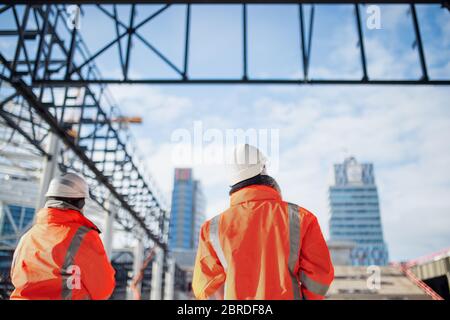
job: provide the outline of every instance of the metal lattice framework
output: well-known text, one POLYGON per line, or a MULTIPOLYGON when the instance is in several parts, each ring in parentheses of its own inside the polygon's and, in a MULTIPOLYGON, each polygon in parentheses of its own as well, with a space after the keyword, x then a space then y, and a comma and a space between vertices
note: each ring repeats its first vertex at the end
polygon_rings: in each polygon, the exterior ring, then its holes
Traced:
MULTIPOLYGON (((234 78, 223 78, 219 77, 203 78, 192 77, 189 73, 190 62, 193 54, 190 50, 191 29, 192 21, 191 7, 196 4, 185 4, 183 25, 184 39, 176 46, 182 49, 183 62, 181 67, 154 45, 150 36, 143 32, 143 28, 158 17, 163 15, 173 5, 168 3, 157 6, 153 11, 142 17, 137 18, 137 12, 145 6, 154 6, 159 1, 107 1, 114 4, 96 4, 92 1, 76 1, 70 3, 79 3, 79 10, 70 10, 64 5, 43 6, 32 10, 38 12, 34 18, 37 24, 41 24, 40 30, 27 25, 26 21, 16 20, 16 30, 2 30, 0 35, 19 35, 19 41, 23 42, 34 37, 39 43, 31 57, 17 55, 10 62, 15 72, 21 76, 25 73, 29 74, 31 82, 36 85, 56 86, 61 87, 103 83, 191 84, 349 84, 450 85, 450 79, 431 79, 425 57, 421 32, 414 2, 421 3, 423 1, 396 1, 388 3, 394 4, 402 3, 410 12, 410 27, 415 36, 413 46, 417 53, 417 65, 420 69, 421 75, 418 79, 402 79, 400 74, 399 79, 374 79, 369 73, 361 10, 363 5, 353 1, 315 1, 306 10, 304 5, 310 1, 285 1, 289 3, 298 3, 299 35, 300 56, 298 57, 300 78, 295 79, 290 77, 282 78, 262 77, 254 78, 249 75, 248 67, 251 59, 249 55, 248 8, 252 1, 240 4, 242 50, 241 55, 242 67, 241 76, 234 78), (310 73, 312 56, 314 52, 311 48, 314 41, 316 3, 338 3, 348 6, 354 6, 354 15, 356 38, 349 36, 347 42, 359 44, 361 78, 352 79, 342 78, 312 78, 310 73), (109 20, 115 32, 107 35, 102 35, 102 40, 107 40, 105 45, 90 53, 76 26, 85 11, 94 11, 100 16, 109 20), (148 72, 153 68, 148 64, 139 76, 130 74, 130 67, 133 63, 133 47, 137 44, 143 46, 149 54, 154 55, 174 73, 174 77, 149 76, 148 72), (60 53, 53 51, 44 56, 42 52, 43 45, 46 41, 43 36, 59 32, 60 25, 67 22, 67 17, 53 23, 47 23, 51 20, 50 13, 55 11, 72 12, 71 16, 73 28, 67 32, 67 37, 59 39, 68 43, 63 59, 60 53), (97 68, 95 63, 100 58, 106 57, 112 61, 115 69, 120 70, 120 77, 95 77, 91 70, 97 68), (119 14, 119 10, 130 12, 125 18, 119 14)), ((448 8, 448 1, 427 1, 426 3, 439 3, 448 8)), ((240 1, 217 1, 221 3, 236 3, 240 1)), ((6 5, 0 12, 8 10, 6 5)))
MULTIPOLYGON (((27 72, 17 72, 18 68, 25 63, 27 65, 32 54, 40 53, 35 60, 36 71, 45 66, 44 77, 48 77, 55 62, 48 59, 54 49, 66 54, 67 60, 70 55, 70 48, 66 48, 64 42, 55 31, 54 26, 60 21, 67 18, 65 11, 52 6, 36 7, 26 6, 20 10, 13 6, 0 9, 1 14, 10 9, 17 23, 19 38, 14 62, 9 61, 0 52, 0 61, 2 65, 0 76, 1 93, 0 116, 4 124, 11 128, 12 134, 17 133, 25 137, 27 142, 35 147, 38 154, 49 158, 56 157, 62 171, 72 170, 81 173, 87 178, 92 190, 92 195, 96 202, 109 211, 107 202, 112 201, 118 209, 115 218, 126 231, 141 237, 140 232, 151 243, 166 249, 168 226, 168 213, 150 176, 139 159, 127 127, 111 119, 122 117, 108 90, 104 85, 92 87, 86 85, 75 87, 56 88, 40 85, 30 85, 29 80, 33 73, 27 66, 27 72), (36 41, 36 38, 29 39, 26 27, 29 19, 37 19, 37 33, 43 35, 37 39, 38 50, 31 53, 27 47, 26 41, 36 41), (61 153, 56 155, 48 154, 45 146, 50 132, 56 134, 64 143, 61 153), (41 59, 46 62, 42 65, 36 62, 41 59), (27 62, 20 60, 22 54, 27 62)), ((91 64, 87 75, 93 79, 101 79, 101 75, 95 65, 91 64)), ((84 75, 79 74, 81 80, 84 75)))

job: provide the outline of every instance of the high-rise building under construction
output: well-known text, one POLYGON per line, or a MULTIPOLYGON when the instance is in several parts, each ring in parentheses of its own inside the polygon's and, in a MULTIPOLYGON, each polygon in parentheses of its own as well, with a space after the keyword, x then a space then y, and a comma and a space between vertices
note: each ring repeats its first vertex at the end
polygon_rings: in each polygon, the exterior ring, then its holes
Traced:
POLYGON ((329 188, 329 197, 331 214, 330 225, 330 242, 348 241, 354 244, 350 256, 351 264, 356 265, 386 265, 388 262, 388 251, 383 236, 382 225, 380 213, 378 192, 374 176, 373 164, 369 163, 358 163, 354 157, 348 157, 343 163, 334 165, 334 170, 335 184, 329 188))

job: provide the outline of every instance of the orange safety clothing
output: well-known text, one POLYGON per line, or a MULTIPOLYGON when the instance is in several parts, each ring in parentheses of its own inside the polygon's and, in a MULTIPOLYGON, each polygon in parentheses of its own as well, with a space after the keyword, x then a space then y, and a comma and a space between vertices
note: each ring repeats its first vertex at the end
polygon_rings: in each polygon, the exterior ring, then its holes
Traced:
POLYGON ((27 299, 40 300, 49 299, 62 300, 95 299, 108 299, 115 287, 114 271, 108 259, 99 235, 99 229, 89 220, 78 211, 68 209, 44 208, 37 213, 36 222, 32 227, 21 239, 15 251, 11 271, 11 278, 15 289, 11 295, 11 299, 27 299))
POLYGON ((199 299, 210 298, 224 285, 224 299, 266 299, 270 300, 289 299, 323 299, 335 275, 329 252, 316 217, 308 210, 283 201, 280 194, 274 188, 263 185, 250 185, 231 194, 231 207, 221 214, 204 223, 200 232, 199 243, 194 270, 192 286, 195 297, 199 299))

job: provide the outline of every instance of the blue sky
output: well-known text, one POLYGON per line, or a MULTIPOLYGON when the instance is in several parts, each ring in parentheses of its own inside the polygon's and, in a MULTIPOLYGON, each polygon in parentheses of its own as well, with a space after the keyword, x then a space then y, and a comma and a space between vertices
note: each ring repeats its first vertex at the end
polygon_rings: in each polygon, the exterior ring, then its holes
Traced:
MULTIPOLYGON (((302 71, 300 54, 298 10, 297 5, 250 5, 248 9, 248 39, 249 75, 256 78, 267 77, 297 77, 302 71)), ((208 5, 198 5, 191 8, 191 26, 189 75, 194 78, 207 77, 240 77, 242 73, 241 7, 237 5, 212 6, 208 5)), ((314 35, 312 46, 311 77, 317 78, 328 76, 330 72, 341 77, 349 77, 362 74, 359 64, 359 50, 356 45, 357 37, 352 5, 323 5, 316 7, 314 35)), ((387 78, 401 75, 407 77, 416 77, 420 74, 416 51, 410 49, 414 38, 410 15, 407 12, 408 6, 401 5, 381 6, 381 30, 365 30, 369 74, 377 78, 387 78), (381 58, 386 59, 384 64, 380 63, 381 58)), ((186 6, 182 5, 174 5, 141 28, 140 33, 173 62, 178 68, 182 70, 183 58, 185 15, 186 6)), ((417 6, 418 13, 424 38, 427 61, 431 68, 430 76, 442 77, 442 67, 449 67, 444 50, 448 51, 448 12, 436 6, 417 6)), ((111 40, 115 30, 110 19, 98 11, 87 8, 82 19, 81 34, 93 53, 111 40)), ((161 60, 142 45, 141 41, 135 41, 133 46, 132 61, 130 68, 131 74, 136 76, 173 77, 178 75, 161 60)), ((114 75, 119 71, 117 67, 118 53, 117 47, 113 47, 97 60, 105 75, 114 75)), ((137 6, 138 13, 136 24, 161 7, 157 6, 137 6)), ((119 7, 118 13, 122 21, 128 22, 129 6, 119 7)), ((364 7, 360 7, 362 17, 366 16, 364 7)), ((309 6, 305 6, 305 17, 309 11, 309 6)))
MULTIPOLYGON (((327 189, 332 180, 332 165, 351 153, 360 160, 374 163, 380 197, 385 236, 393 260, 413 258, 446 247, 450 244, 450 184, 448 138, 450 131, 449 89, 445 87, 430 87, 260 86, 189 86, 141 87, 116 86, 113 90, 127 113, 144 115, 144 126, 133 128, 143 151, 148 157, 149 168, 170 198, 173 165, 169 162, 173 146, 170 141, 171 132, 178 128, 193 129, 193 122, 201 120, 204 127, 225 130, 229 128, 271 128, 280 130, 280 171, 274 176, 279 180, 285 197, 310 209, 319 217, 323 230, 327 235, 329 214, 327 189)), ((249 6, 249 74, 254 77, 298 77, 302 70, 299 61, 298 25, 296 6, 249 6)), ((238 77, 241 71, 240 10, 233 6, 220 9, 207 6, 193 7, 190 75, 194 77, 238 77)), ((351 7, 323 6, 316 11, 316 24, 311 71, 312 77, 357 77, 361 75, 355 29, 351 7)), ((369 73, 375 78, 418 78, 420 74, 416 51, 411 48, 413 37, 410 18, 404 6, 381 7, 382 30, 365 30, 369 73)), ((435 7, 418 7, 430 76, 440 78, 450 75, 450 13, 435 7)), ((194 165, 195 176, 203 182, 208 204, 207 214, 210 218, 228 206, 227 174, 223 166, 194 165)), ((176 61, 176 50, 170 47, 184 36, 163 27, 171 32, 154 33, 154 42, 167 47, 176 61)))
MULTIPOLYGON (((222 130, 239 128, 280 129, 280 165, 275 177, 280 183, 284 197, 313 211, 319 218, 323 231, 327 236, 329 214, 327 190, 332 181, 332 165, 350 154, 363 162, 374 162, 385 236, 392 260, 413 258, 450 246, 450 151, 448 140, 450 133, 449 87, 325 86, 139 86, 116 85, 110 88, 124 114, 143 116, 144 124, 131 128, 150 171, 169 200, 172 187, 174 164, 170 161, 173 145, 170 138, 173 131, 180 128, 192 130, 194 121, 202 121, 204 127, 222 130)), ((253 5, 248 8, 249 34, 249 75, 255 78, 274 77, 295 78, 301 75, 298 13, 296 5, 262 6, 253 5)), ((198 5, 192 7, 192 15, 189 75, 193 77, 241 77, 241 15, 239 6, 218 6, 198 5)), ((311 62, 311 77, 356 78, 361 76, 357 38, 352 6, 330 6, 317 7, 311 62)), ((369 74, 376 79, 404 78, 419 78, 420 72, 416 51, 412 49, 413 36, 410 17, 405 6, 381 6, 381 30, 365 30, 369 74)), ((417 6, 429 72, 432 78, 450 78, 450 12, 435 6, 417 6)), ((185 6, 173 6, 139 31, 181 69, 183 58, 185 6)), ((194 175, 202 181, 207 200, 207 216, 212 217, 226 208, 229 202, 227 172, 222 165, 194 165, 194 175)), ((81 22, 81 32, 92 53, 106 44, 114 33, 113 24, 98 11, 87 8, 81 22)), ((135 40, 130 73, 132 77, 155 76, 170 78, 177 74, 135 40)), ((97 62, 104 75, 113 77, 120 73, 116 46, 98 58, 97 62)), ((138 22, 144 19, 147 13, 156 11, 160 7, 146 7, 147 12, 139 8, 138 22)), ((1 52, 13 52, 13 47, 2 41, 1 52)), ((119 12, 123 21, 128 21, 126 9, 119 12)), ((0 24, 11 25, 5 18, 0 24)))

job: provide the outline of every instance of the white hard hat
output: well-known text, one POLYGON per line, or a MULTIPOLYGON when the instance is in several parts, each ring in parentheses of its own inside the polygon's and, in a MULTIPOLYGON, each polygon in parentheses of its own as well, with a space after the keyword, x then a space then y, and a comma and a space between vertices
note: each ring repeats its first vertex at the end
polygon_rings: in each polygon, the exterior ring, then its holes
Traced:
POLYGON ((235 147, 233 158, 233 163, 231 167, 230 186, 234 185, 242 181, 256 176, 260 174, 267 174, 265 168, 267 160, 265 156, 255 147, 248 144, 243 144, 235 147))
POLYGON ((45 196, 48 197, 53 197, 76 198, 89 198, 89 188, 87 183, 83 177, 74 173, 67 173, 52 179, 50 183, 49 188, 45 196))

